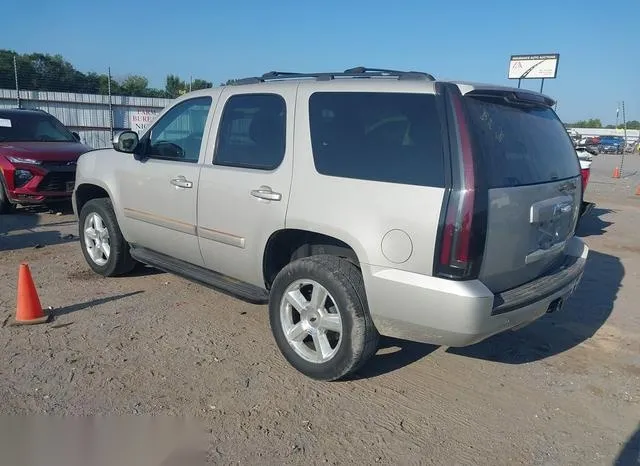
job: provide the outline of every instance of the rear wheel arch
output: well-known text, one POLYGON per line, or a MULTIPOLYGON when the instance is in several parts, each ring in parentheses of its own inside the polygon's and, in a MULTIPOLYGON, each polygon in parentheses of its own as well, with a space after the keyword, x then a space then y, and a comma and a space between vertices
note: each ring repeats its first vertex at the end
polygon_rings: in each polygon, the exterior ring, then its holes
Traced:
POLYGON ((263 273, 266 289, 270 288, 278 273, 292 261, 306 257, 326 255, 339 257, 345 259, 359 267, 360 259, 354 248, 342 240, 332 236, 308 230, 294 229, 283 229, 273 233, 267 242, 264 252, 263 261, 263 273))

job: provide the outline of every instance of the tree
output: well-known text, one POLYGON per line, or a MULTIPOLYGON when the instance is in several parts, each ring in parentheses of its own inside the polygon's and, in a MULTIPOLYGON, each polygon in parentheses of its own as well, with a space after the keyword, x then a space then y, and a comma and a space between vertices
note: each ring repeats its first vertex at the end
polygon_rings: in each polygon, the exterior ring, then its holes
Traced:
POLYGON ((229 79, 224 83, 219 84, 222 86, 228 85, 232 85, 236 84, 239 80, 235 79, 229 79))
MULTIPOLYGON (((628 129, 636 130, 640 129, 640 121, 636 120, 631 120, 626 123, 627 130, 628 129)), ((620 123, 616 126, 617 125, 607 125, 606 128, 609 129, 624 129, 624 123, 620 123)))
POLYGON ((120 84, 122 91, 125 95, 136 96, 146 96, 148 92, 148 79, 142 76, 136 75, 128 75, 120 84))
POLYGON ((213 87, 212 83, 202 79, 194 79, 191 84, 191 88, 192 90, 196 90, 205 89, 213 87))
POLYGON ((183 81, 176 75, 171 74, 166 77, 165 93, 166 92, 168 98, 176 98, 180 95, 184 93, 186 89, 186 85, 184 81, 183 81))
POLYGON ((19 88, 25 90, 56 91, 107 95, 110 85, 112 95, 122 95, 146 97, 162 97, 175 98, 189 91, 210 88, 214 85, 210 82, 199 78, 192 81, 190 86, 178 76, 170 74, 166 78, 165 89, 150 88, 147 77, 139 75, 129 75, 119 81, 112 78, 110 84, 108 74, 92 72, 84 73, 77 70, 60 55, 51 55, 38 53, 30 54, 19 54, 14 51, 0 49, 0 88, 9 89, 15 89, 15 81, 13 61, 15 57, 17 65, 19 88))
POLYGON ((600 119, 591 119, 587 120, 582 120, 577 122, 570 126, 578 128, 602 128, 602 124, 600 119))

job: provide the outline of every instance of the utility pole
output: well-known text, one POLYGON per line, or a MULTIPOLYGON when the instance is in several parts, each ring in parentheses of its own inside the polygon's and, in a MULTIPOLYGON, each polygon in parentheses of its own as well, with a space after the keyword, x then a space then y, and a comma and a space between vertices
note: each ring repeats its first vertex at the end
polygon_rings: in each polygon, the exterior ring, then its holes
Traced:
POLYGON ((625 107, 625 103, 626 102, 622 101, 622 114, 624 129, 624 140, 623 149, 620 167, 620 176, 622 176, 622 171, 624 162, 625 152, 627 141, 627 127, 626 118, 625 107))
POLYGON ((108 67, 108 88, 109 110, 109 122, 110 128, 111 140, 113 140, 113 109, 112 105, 111 84, 111 76, 110 67, 108 67))
POLYGON ((21 109, 21 103, 19 86, 18 75, 16 57, 14 54, 13 59, 14 72, 15 82, 15 86, 17 94, 17 107, 21 109))

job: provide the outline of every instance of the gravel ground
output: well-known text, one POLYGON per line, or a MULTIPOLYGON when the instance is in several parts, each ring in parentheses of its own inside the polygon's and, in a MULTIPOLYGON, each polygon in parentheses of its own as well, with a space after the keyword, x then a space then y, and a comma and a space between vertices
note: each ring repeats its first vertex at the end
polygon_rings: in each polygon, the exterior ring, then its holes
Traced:
MULTIPOLYGON (((581 465, 586 464, 637 464, 640 442, 640 235, 640 199, 624 186, 635 183, 634 175, 614 182, 608 172, 617 163, 614 156, 597 157, 588 197, 598 205, 578 231, 592 249, 583 283, 566 308, 518 331, 501 335, 469 348, 451 349, 384 339, 379 353, 353 380, 323 384, 309 380, 290 368, 279 354, 270 334, 266 307, 248 304, 165 273, 142 269, 129 278, 99 279, 85 264, 76 238, 77 228, 72 215, 27 211, 0 218, 0 415, 155 415, 158 420, 169 414, 194 421, 204 430, 208 461, 219 464, 491 464, 581 465), (25 327, 7 325, 15 312, 15 286, 19 262, 29 262, 44 307, 53 306, 53 321, 47 324, 25 327)), ((632 172, 639 158, 624 165, 632 172)), ((0 433, 0 446, 9 444, 6 437, 0 433)))

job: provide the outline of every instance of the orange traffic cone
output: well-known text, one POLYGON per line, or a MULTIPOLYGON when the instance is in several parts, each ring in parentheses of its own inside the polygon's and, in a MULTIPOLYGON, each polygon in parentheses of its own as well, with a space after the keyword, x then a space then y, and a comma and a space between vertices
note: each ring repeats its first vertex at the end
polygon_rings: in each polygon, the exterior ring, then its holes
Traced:
POLYGON ((620 171, 619 167, 615 167, 613 173, 612 178, 620 178, 620 171))
POLYGON ((29 267, 26 263, 21 263, 19 270, 17 293, 17 308, 16 312, 15 323, 20 325, 44 323, 48 320, 49 316, 44 313, 37 292, 35 285, 33 281, 29 267))

